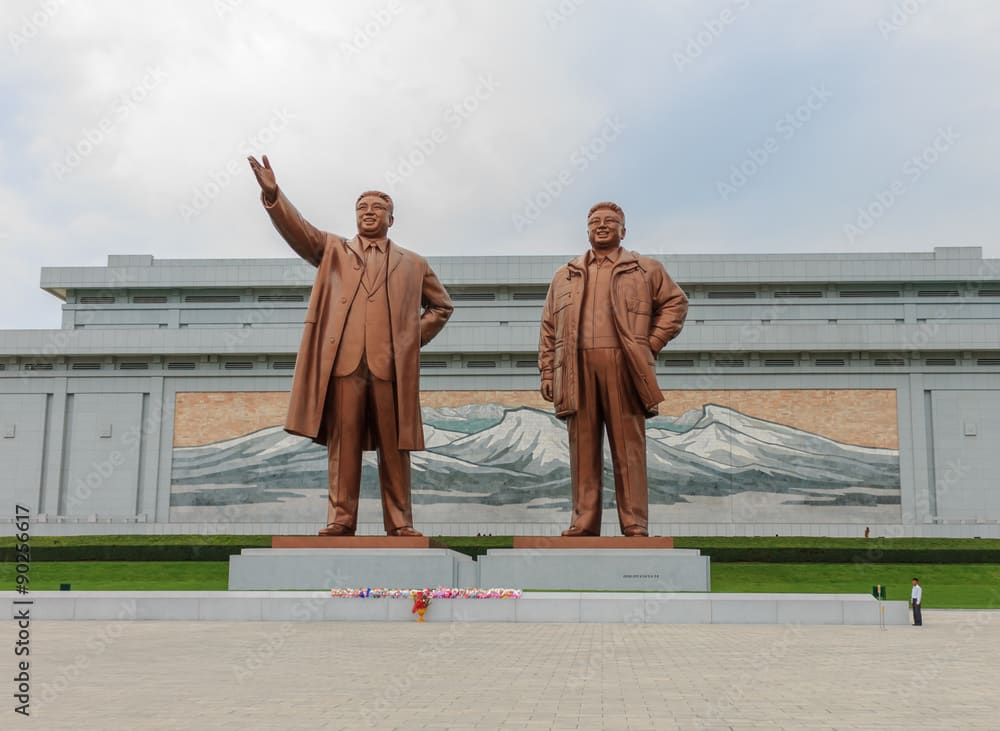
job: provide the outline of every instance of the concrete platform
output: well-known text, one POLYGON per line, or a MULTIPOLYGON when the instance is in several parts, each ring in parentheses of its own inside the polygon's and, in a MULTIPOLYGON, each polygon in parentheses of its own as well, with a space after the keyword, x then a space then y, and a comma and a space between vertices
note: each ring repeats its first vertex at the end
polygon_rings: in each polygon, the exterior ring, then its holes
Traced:
MULTIPOLYGON (((508 587, 539 590, 626 591, 710 591, 710 559, 694 549, 661 549, 539 548, 489 549, 486 555, 478 557, 479 587, 508 587)), ((622 539, 630 541, 642 539, 622 539)))
POLYGON ((477 585, 475 562, 466 555, 442 548, 274 548, 270 549, 243 549, 240 555, 230 557, 229 576, 229 589, 238 591, 313 590, 328 590, 334 588, 375 587, 472 587, 477 585))
POLYGON ((352 548, 357 549, 388 548, 393 549, 446 548, 443 544, 426 536, 408 537, 382 536, 313 536, 285 535, 283 536, 272 536, 272 548, 352 548))
POLYGON ((674 541, 672 537, 660 536, 635 537, 613 536, 591 536, 573 537, 551 536, 513 536, 513 548, 553 549, 599 548, 608 549, 673 549, 674 541))
MULTIPOLYGON (((518 599, 434 599, 425 618, 429 622, 479 623, 737 624, 790 625, 879 625, 883 607, 886 625, 906 625, 910 622, 906 601, 878 602, 869 595, 646 593, 530 592, 518 599)), ((351 621, 372 622, 415 621, 411 613, 412 603, 409 599, 357 599, 331 598, 328 592, 249 591, 207 592, 31 592, 31 620, 89 620, 118 621, 141 620, 206 621, 351 621)), ((14 599, 25 599, 13 592, 3 592, 0 597, 9 604, 8 617, 15 617, 14 599)))

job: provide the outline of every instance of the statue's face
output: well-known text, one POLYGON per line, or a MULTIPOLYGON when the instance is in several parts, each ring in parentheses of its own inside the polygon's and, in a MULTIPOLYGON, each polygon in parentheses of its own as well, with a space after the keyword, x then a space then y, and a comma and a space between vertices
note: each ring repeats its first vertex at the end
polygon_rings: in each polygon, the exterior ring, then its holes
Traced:
POLYGON ((380 238, 385 237, 389 228, 393 222, 393 217, 388 202, 377 196, 364 196, 357 202, 356 211, 358 233, 369 238, 380 238))
POLYGON ((591 246, 597 249, 612 249, 619 246, 626 232, 622 219, 616 212, 610 209, 598 209, 592 213, 588 219, 588 236, 591 246))

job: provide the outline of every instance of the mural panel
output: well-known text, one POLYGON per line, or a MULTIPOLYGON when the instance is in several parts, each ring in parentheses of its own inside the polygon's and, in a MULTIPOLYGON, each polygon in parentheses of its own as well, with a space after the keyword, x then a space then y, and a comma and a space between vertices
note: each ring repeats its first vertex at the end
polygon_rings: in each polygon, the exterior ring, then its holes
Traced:
MULTIPOLYGON (((900 488, 895 390, 797 390, 666 391, 660 416, 646 422, 651 522, 880 523, 900 520, 900 488)), ((570 492, 567 432, 535 391, 477 392, 437 391, 422 394, 426 451, 411 454, 416 522, 569 524, 570 492)), ((326 511, 326 449, 284 432, 281 423, 287 403, 286 392, 177 393, 175 417, 170 520, 176 522, 321 522, 326 511)), ((375 453, 365 453, 360 521, 380 523, 375 453)), ((606 506, 614 505, 610 457, 606 454, 606 506)), ((613 525, 617 518, 612 508, 605 517, 613 525)))

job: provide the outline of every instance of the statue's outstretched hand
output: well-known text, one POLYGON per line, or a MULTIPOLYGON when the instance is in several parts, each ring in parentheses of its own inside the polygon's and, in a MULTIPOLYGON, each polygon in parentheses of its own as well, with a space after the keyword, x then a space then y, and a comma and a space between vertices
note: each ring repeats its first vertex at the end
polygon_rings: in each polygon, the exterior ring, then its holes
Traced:
POLYGON ((276 200, 278 188, 275 175, 267 156, 262 156, 263 166, 254 156, 249 156, 248 160, 252 170, 264 194, 266 202, 270 204, 276 200))

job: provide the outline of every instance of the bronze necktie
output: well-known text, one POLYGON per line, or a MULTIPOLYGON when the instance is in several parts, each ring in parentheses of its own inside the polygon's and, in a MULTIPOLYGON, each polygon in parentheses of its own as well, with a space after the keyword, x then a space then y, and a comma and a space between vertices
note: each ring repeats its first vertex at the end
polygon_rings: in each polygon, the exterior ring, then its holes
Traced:
POLYGON ((374 289, 375 281, 379 268, 379 251, 376 244, 370 243, 366 250, 366 259, 365 274, 366 284, 369 290, 374 289))

